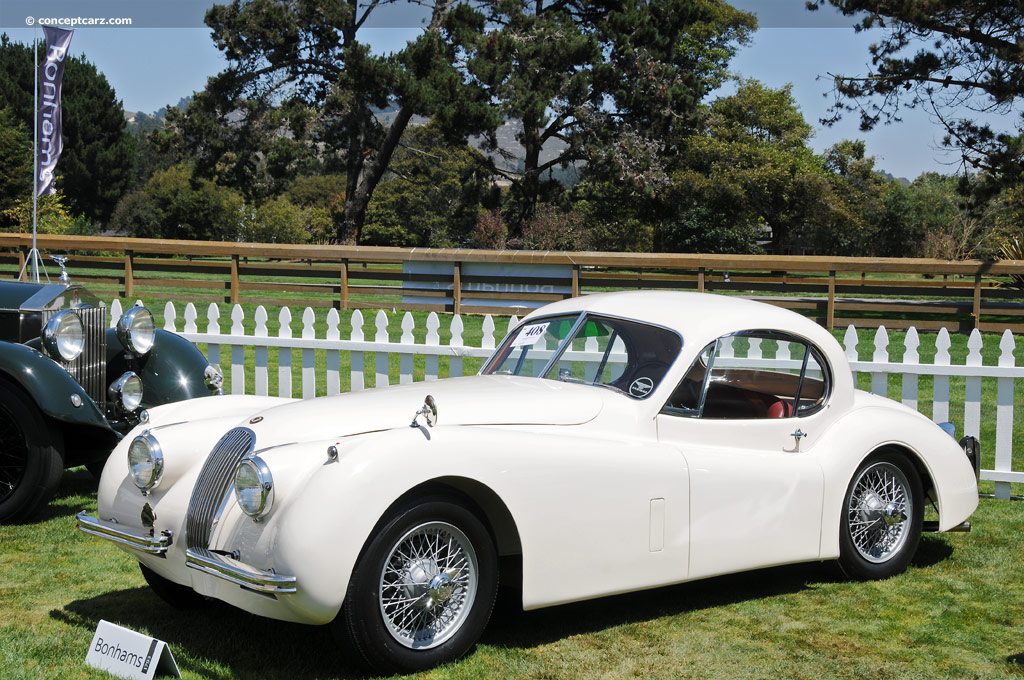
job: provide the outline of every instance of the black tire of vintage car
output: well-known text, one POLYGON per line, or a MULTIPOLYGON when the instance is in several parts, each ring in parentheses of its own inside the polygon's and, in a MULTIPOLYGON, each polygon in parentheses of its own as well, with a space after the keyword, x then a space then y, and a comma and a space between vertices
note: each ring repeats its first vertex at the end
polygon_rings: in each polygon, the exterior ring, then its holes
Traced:
POLYGON ((201 352, 180 336, 155 328, 149 311, 136 306, 123 315, 115 328, 108 328, 107 309, 80 285, 65 283, 27 283, 0 281, 0 523, 24 522, 42 507, 54 493, 64 468, 85 465, 95 470, 122 437, 137 424, 147 407, 210 394, 219 390, 219 370, 212 369, 201 352))

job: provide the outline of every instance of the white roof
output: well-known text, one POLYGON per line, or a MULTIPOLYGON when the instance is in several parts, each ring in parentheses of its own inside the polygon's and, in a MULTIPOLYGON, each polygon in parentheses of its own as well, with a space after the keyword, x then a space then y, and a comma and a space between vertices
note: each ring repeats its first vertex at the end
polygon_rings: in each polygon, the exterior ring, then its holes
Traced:
POLYGON ((809 339, 830 354, 837 352, 842 356, 842 348, 829 332, 813 321, 791 310, 739 297, 691 292, 641 290, 586 295, 549 304, 533 312, 528 317, 584 311, 634 319, 673 328, 681 334, 685 344, 699 343, 704 344, 724 334, 749 329, 779 329, 809 339))

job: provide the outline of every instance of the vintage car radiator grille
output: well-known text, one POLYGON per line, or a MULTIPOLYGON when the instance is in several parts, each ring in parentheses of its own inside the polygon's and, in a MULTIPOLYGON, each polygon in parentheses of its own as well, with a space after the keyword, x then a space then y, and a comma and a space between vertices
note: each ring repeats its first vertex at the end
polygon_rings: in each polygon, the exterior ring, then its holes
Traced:
MULTIPOLYGON (((69 374, 80 384, 89 396, 103 412, 105 411, 107 386, 106 381, 106 309, 101 307, 83 307, 75 310, 83 322, 85 337, 85 346, 81 355, 73 361, 64 365, 69 374)), ((42 323, 44 327, 54 311, 43 314, 42 323)))
POLYGON ((209 547, 212 525, 219 506, 231 487, 236 466, 243 457, 253 451, 255 443, 254 433, 247 428, 235 428, 226 433, 213 448, 200 473, 189 504, 186 519, 186 537, 187 547, 205 549, 209 547))

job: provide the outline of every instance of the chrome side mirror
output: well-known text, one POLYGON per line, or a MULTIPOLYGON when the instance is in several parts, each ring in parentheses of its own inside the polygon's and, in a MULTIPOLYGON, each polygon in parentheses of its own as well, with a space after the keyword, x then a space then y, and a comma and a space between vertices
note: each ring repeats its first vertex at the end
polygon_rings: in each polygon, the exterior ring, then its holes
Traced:
POLYGON ((424 416, 424 420, 429 427, 433 427, 437 421, 437 410, 436 401, 432 395, 427 395, 423 406, 415 413, 412 421, 409 427, 418 427, 418 419, 420 415, 424 416))

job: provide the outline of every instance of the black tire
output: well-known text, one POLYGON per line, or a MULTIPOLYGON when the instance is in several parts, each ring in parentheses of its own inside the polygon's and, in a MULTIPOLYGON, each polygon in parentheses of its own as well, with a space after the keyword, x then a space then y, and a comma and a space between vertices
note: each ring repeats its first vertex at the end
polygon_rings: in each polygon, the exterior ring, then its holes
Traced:
POLYGON ((0 380, 0 523, 14 523, 28 519, 50 500, 59 482, 63 469, 63 439, 60 431, 45 419, 32 400, 18 388, 0 380))
POLYGON ((873 580, 886 579, 901 573, 905 570, 916 551, 921 538, 924 509, 922 484, 918 472, 906 455, 896 452, 884 452, 870 457, 862 463, 853 477, 845 495, 840 523, 840 552, 839 565, 847 577, 858 580, 873 580))
POLYGON ((191 610, 205 608, 212 604, 209 599, 201 595, 189 587, 178 584, 158 574, 140 562, 139 566, 143 576, 152 591, 165 602, 174 608, 180 610, 191 610))
POLYGON ((498 561, 491 534, 473 512, 459 502, 443 497, 422 498, 397 510, 382 521, 365 548, 352 574, 342 609, 330 627, 357 653, 358 661, 370 671, 379 674, 407 673, 427 669, 462 657, 474 646, 491 616, 498 584, 498 561), (410 560, 405 555, 406 550, 417 559, 410 560), (403 554, 396 554, 401 545, 403 554))

